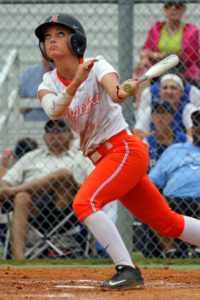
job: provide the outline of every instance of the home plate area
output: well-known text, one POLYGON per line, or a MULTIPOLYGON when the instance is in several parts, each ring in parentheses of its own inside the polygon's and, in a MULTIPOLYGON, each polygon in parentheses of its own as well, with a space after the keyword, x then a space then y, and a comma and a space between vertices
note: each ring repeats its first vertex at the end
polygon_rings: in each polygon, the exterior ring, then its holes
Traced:
POLYGON ((178 300, 189 299, 195 300, 200 299, 200 268, 178 268, 147 266, 149 267, 140 267, 144 278, 145 284, 143 288, 128 290, 102 290, 99 286, 103 280, 110 278, 115 273, 114 266, 92 266, 88 267, 84 266, 42 266, 17 266, 0 266, 0 300, 25 299, 61 299, 90 300, 119 300, 123 299, 130 300, 163 300, 174 299, 178 300))

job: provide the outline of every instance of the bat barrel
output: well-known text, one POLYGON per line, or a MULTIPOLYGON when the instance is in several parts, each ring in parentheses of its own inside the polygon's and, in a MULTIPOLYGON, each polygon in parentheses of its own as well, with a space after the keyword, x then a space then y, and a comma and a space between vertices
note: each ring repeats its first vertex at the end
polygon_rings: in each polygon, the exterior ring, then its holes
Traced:
POLYGON ((139 78, 139 83, 140 83, 148 79, 148 76, 146 75, 144 75, 139 78))

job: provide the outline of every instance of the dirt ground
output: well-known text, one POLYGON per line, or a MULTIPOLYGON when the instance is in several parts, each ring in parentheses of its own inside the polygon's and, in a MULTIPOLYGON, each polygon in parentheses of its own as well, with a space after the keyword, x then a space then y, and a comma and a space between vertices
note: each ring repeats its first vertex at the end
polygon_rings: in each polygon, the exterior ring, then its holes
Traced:
POLYGON ((200 299, 200 269, 172 269, 167 267, 163 268, 141 268, 145 282, 144 287, 140 289, 112 291, 103 291, 99 286, 102 281, 112 276, 115 272, 113 267, 98 268, 92 267, 66 267, 42 267, 34 266, 33 268, 27 267, 15 267, 0 267, 0 300, 37 299, 43 299, 102 300, 119 300, 123 299, 130 300, 134 299, 141 300, 167 300, 171 299, 176 300, 190 299, 195 300, 200 299))

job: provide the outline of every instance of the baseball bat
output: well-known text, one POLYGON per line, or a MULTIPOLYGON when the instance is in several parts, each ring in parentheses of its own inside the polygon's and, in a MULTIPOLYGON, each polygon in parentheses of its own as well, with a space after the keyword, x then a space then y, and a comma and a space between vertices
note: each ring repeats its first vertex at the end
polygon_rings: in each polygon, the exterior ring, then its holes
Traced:
MULTIPOLYGON (((154 65, 141 77, 139 79, 139 83, 140 83, 148 79, 157 77, 163 74, 169 70, 177 65, 179 61, 179 57, 175 54, 171 54, 154 65)), ((129 82, 125 82, 123 86, 123 89, 128 93, 132 92, 133 88, 131 83, 129 82)))

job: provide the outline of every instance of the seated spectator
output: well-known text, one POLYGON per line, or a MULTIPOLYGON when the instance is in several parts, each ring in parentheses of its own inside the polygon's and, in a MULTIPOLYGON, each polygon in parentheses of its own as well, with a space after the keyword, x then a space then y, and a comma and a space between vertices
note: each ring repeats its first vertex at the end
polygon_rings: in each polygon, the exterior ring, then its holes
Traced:
POLYGON ((163 10, 166 17, 166 21, 157 21, 152 25, 150 29, 146 40, 143 46, 140 56, 140 62, 135 71, 136 76, 141 76, 149 67, 157 62, 166 56, 172 53, 178 54, 180 58, 183 62, 183 77, 192 84, 193 84, 199 87, 199 81, 198 77, 199 71, 199 32, 198 27, 192 24, 183 22, 182 18, 185 13, 187 9, 186 5, 184 1, 178 0, 171 1, 165 1, 164 3, 163 10))
MULTIPOLYGON (((30 67, 23 73, 20 79, 19 92, 19 96, 22 98, 37 98, 37 96, 38 88, 43 79, 43 77, 44 73, 53 70, 53 68, 52 64, 47 61, 46 61, 43 57, 41 62, 30 67)), ((44 112, 42 108, 33 108, 31 109, 22 109, 22 111, 24 115, 24 120, 27 121, 46 121, 49 119, 47 115, 44 112)))
MULTIPOLYGON (((67 213, 71 212, 71 206, 73 198, 78 188, 93 168, 93 166, 89 159, 83 157, 80 151, 75 149, 71 150, 70 146, 73 139, 73 135, 70 129, 62 119, 53 121, 49 120, 45 126, 45 130, 44 139, 47 149, 39 149, 29 152, 17 161, 7 172, 0 181, 0 201, 3 202, 9 200, 13 203, 13 214, 11 227, 12 233, 11 237, 12 247, 12 254, 15 259, 23 259, 25 256, 25 245, 27 238, 27 232, 29 222, 43 230, 47 230, 56 224, 57 221, 64 217, 67 213)), ((67 229, 73 228, 80 224, 74 213, 67 225, 67 229)))
MULTIPOLYGON (((172 127, 172 125, 174 114, 174 109, 172 103, 166 100, 158 99, 154 101, 152 108, 152 120, 155 126, 155 131, 151 135, 144 139, 148 146, 150 159, 149 164, 148 172, 154 167, 157 161, 166 148, 175 143, 183 143, 192 139, 187 136, 187 135, 176 129, 175 131, 172 127)), ((155 238, 155 234, 150 227, 143 223, 141 227, 143 234, 141 239, 139 243, 139 250, 147 257, 162 257, 162 249, 159 247, 157 239, 155 238), (156 248, 153 246, 157 244, 156 248)))
MULTIPOLYGON (((17 141, 14 151, 8 148, 4 149, 3 153, 2 154, 2 164, 0 170, 0 177, 1 179, 11 165, 20 158, 26 153, 30 151, 38 148, 37 142, 34 140, 30 138, 24 138, 17 141)), ((0 240, 4 246, 5 243, 5 239, 7 230, 7 218, 5 214, 0 214, 0 240)))
POLYGON ((185 134, 177 129, 175 131, 172 127, 172 125, 174 114, 174 110, 173 105, 168 101, 159 99, 156 101, 154 101, 152 108, 152 120, 155 126, 155 131, 149 136, 144 140, 148 145, 150 160, 149 167, 149 171, 154 165, 155 167, 156 162, 167 147, 172 144, 177 143, 183 143, 189 140, 189 137, 185 134))
MULTIPOLYGON (((200 172, 200 108, 192 113, 191 117, 193 122, 192 131, 193 143, 180 143, 174 144, 168 147, 157 162, 154 168, 151 169, 149 176, 152 182, 161 190, 164 196, 173 210, 179 213, 197 218, 199 218, 200 187, 199 183, 200 172)), ((175 244, 169 243, 171 239, 165 238, 165 245, 170 244, 170 249, 165 249, 167 257, 180 257, 181 255, 180 249, 176 249, 175 244)))
POLYGON ((194 111, 196 107, 200 105, 200 90, 194 86, 187 83, 185 85, 182 79, 177 74, 169 73, 161 77, 160 82, 156 83, 152 86, 148 87, 143 91, 140 104, 138 110, 137 114, 136 123, 134 129, 135 134, 142 138, 149 136, 154 128, 152 123, 152 119, 151 110, 153 102, 158 99, 163 99, 167 100, 171 102, 173 106, 175 111, 173 123, 172 125, 174 130, 178 130, 183 132, 190 136, 192 135, 191 131, 192 123, 190 115, 194 111))
POLYGON ((14 162, 20 158, 26 153, 33 150, 38 148, 38 145, 36 141, 30 138, 26 137, 27 138, 23 138, 17 141, 14 151, 8 148, 4 149, 3 153, 2 154, 2 162, 0 170, 0 178, 5 174, 7 170, 14 162))

